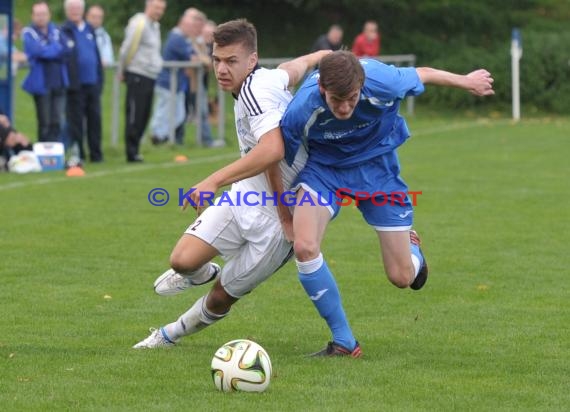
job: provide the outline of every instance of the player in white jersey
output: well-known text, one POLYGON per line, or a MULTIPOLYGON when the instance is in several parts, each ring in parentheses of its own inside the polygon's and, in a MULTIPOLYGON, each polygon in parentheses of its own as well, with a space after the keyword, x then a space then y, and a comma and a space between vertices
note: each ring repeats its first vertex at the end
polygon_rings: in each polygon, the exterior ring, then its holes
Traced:
POLYGON ((184 208, 191 204, 200 212, 205 194, 216 193, 219 188, 232 183, 231 190, 222 196, 226 202, 216 201, 193 222, 179 240, 170 257, 171 268, 155 281, 155 291, 161 295, 173 295, 193 286, 216 280, 210 291, 195 302, 193 306, 175 321, 158 329, 152 329, 150 335, 133 348, 152 348, 172 345, 183 336, 197 332, 226 316, 233 304, 280 268, 292 255, 292 216, 287 207, 273 197, 273 189, 282 193, 289 188, 306 160, 306 153, 300 153, 290 167, 282 160, 283 144, 279 123, 288 103, 292 97, 288 89, 303 77, 307 69, 317 64, 328 51, 320 51, 289 61, 272 70, 260 68, 257 64, 257 39, 255 27, 245 20, 239 19, 222 24, 215 30, 213 54, 214 68, 219 86, 232 93, 235 100, 234 111, 241 157, 195 185, 189 199, 185 199, 184 208), (223 268, 210 261, 219 254, 226 262, 223 268), (246 202, 241 198, 246 192, 259 197, 246 202))

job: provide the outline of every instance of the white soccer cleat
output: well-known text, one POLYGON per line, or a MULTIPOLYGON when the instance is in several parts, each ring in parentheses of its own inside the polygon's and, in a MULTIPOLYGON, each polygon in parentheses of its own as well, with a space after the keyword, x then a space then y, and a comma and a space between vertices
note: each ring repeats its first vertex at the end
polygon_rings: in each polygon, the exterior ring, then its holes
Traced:
POLYGON ((192 286, 190 279, 178 273, 172 269, 169 269, 156 279, 154 283, 154 289, 155 293, 165 296, 178 294, 182 292, 186 289, 192 286))
POLYGON ((150 329, 151 334, 145 339, 133 346, 134 349, 149 349, 163 347, 171 347, 175 345, 175 342, 167 338, 162 328, 159 329, 151 328, 150 329))
MULTIPOLYGON (((180 274, 172 269, 169 269, 158 277, 154 283, 154 290, 158 295, 165 296, 176 295, 191 287, 199 285, 193 283, 189 277, 180 274)), ((215 279, 221 271, 221 267, 215 263, 210 263, 214 269, 214 273, 207 281, 200 284, 201 285, 209 282, 215 279)))

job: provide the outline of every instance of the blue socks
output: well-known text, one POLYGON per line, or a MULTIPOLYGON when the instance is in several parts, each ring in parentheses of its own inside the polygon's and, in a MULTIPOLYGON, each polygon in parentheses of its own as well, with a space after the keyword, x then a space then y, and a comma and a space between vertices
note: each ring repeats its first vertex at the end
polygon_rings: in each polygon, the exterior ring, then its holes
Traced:
POLYGON ((297 262, 299 280, 321 316, 325 319, 332 333, 334 342, 352 351, 356 345, 356 341, 353 335, 345 314, 336 282, 324 260, 321 253, 316 259, 306 262, 297 262))

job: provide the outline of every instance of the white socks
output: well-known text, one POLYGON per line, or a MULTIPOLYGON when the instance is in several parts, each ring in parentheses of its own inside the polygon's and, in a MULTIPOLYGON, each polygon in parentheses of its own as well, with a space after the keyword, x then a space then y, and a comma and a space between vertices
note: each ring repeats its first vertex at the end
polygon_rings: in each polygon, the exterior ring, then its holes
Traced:
POLYGON ((310 274, 316 272, 323 264, 324 259, 322 253, 321 253, 314 259, 309 261, 303 262, 296 260, 297 268, 298 268, 298 272, 302 274, 310 274))
POLYGON ((208 281, 213 276, 215 269, 213 265, 209 262, 204 265, 198 269, 192 272, 182 273, 180 274, 190 279, 193 284, 198 285, 202 284, 208 281))
POLYGON ((414 279, 416 278, 419 272, 420 268, 420 261, 418 257, 416 255, 412 254, 411 253, 411 258, 414 268, 414 279))
POLYGON ((170 340, 176 341, 181 337, 195 333, 225 317, 227 314, 218 315, 211 312, 206 308, 206 300, 207 294, 198 299, 190 309, 179 317, 176 321, 167 325, 163 328, 170 340))

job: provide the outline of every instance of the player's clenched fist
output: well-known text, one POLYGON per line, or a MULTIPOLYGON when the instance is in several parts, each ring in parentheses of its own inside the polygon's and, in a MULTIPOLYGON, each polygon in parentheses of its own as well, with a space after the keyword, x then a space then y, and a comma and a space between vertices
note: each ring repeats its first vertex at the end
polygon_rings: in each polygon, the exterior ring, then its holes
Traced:
POLYGON ((469 91, 473 94, 479 96, 483 96, 494 95, 493 84, 494 80, 491 76, 491 73, 484 69, 478 69, 466 75, 471 81, 471 85, 469 91))

